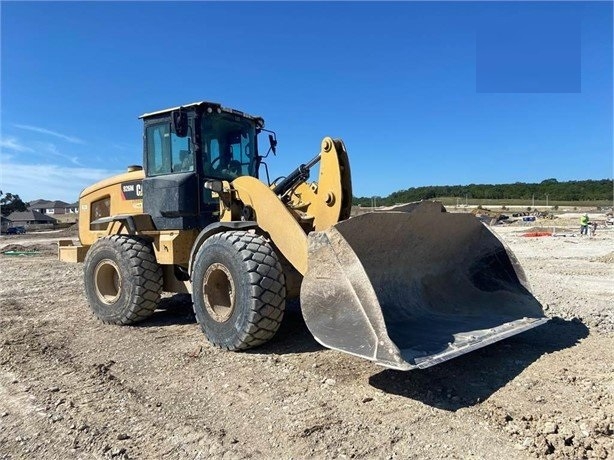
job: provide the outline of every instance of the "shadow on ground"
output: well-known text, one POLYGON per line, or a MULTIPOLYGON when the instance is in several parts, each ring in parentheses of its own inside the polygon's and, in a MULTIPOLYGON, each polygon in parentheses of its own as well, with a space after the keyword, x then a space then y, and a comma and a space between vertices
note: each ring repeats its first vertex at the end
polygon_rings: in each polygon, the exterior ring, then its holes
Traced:
POLYGON ((543 355, 574 346, 581 339, 588 335, 588 328, 578 320, 565 321, 559 318, 554 318, 546 324, 492 345, 469 353, 430 368, 405 372, 392 370, 385 370, 370 377, 369 384, 388 393, 406 397, 443 410, 453 411, 474 405, 485 400, 519 374, 527 367, 543 355))
POLYGON ((195 316, 193 310, 191 296, 188 294, 176 294, 169 297, 162 298, 158 304, 158 308, 151 317, 144 321, 134 325, 138 327, 156 327, 174 325, 192 324, 196 322, 195 316))
MULTIPOLYGON (((309 331, 303 319, 298 301, 291 300, 287 304, 283 320, 277 332, 271 341, 252 350, 246 350, 245 353, 272 354, 289 354, 313 352, 324 348, 317 343, 309 331)), ((155 327, 190 324, 196 323, 191 297, 187 294, 177 294, 161 299, 158 308, 151 317, 135 326, 140 327, 155 327)))
MULTIPOLYGON (((296 354, 313 352, 324 349, 313 337, 309 331, 305 323, 300 308, 300 303, 296 300, 290 300, 287 304, 283 320, 279 329, 273 339, 265 344, 254 349, 252 353, 273 354, 296 354)), ((247 350, 249 354, 252 350, 247 350)))

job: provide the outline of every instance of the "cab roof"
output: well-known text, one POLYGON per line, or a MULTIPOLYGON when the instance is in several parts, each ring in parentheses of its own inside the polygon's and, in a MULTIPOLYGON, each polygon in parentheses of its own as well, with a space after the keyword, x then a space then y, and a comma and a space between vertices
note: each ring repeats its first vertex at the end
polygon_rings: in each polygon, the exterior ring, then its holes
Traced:
POLYGON ((202 108, 210 108, 224 112, 233 114, 257 121, 257 120, 261 120, 263 125, 264 123, 263 117, 253 116, 241 111, 235 109, 224 107, 219 103, 207 101, 200 101, 165 109, 153 112, 146 113, 140 116, 139 119, 144 119, 163 115, 179 109, 202 108))

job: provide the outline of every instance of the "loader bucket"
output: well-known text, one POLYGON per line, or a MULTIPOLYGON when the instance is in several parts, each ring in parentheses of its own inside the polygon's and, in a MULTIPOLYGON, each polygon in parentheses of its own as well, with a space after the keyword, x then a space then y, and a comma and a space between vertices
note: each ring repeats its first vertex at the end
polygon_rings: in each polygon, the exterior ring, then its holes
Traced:
POLYGON ((403 370, 428 367, 532 328, 547 321, 540 304, 531 293, 523 271, 511 251, 485 226, 472 215, 447 213, 440 204, 426 202, 387 212, 364 214, 339 223, 329 229, 309 234, 308 269, 301 286, 301 306, 306 323, 313 336, 324 346, 366 358, 386 367, 403 370))

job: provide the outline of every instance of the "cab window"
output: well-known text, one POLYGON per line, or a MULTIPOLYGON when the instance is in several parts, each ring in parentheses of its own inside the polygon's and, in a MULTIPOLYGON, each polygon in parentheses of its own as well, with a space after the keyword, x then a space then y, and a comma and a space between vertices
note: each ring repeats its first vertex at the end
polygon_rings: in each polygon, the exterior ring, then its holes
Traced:
POLYGON ((194 171, 194 160, 189 136, 181 138, 171 131, 170 124, 166 123, 151 125, 146 128, 147 152, 147 176, 154 176, 173 173, 194 171))
POLYGON ((226 113, 214 113, 203 116, 201 128, 202 147, 203 147, 202 165, 205 177, 231 181, 240 176, 249 175, 257 178, 256 164, 255 139, 256 135, 254 122, 239 116, 226 113))
POLYGON ((154 125, 146 127, 147 153, 147 175, 152 176, 164 174, 169 174, 171 170, 170 143, 170 124, 164 124, 154 125))
POLYGON ((194 171, 194 161, 190 146, 189 137, 178 137, 175 133, 171 133, 171 148, 172 168, 172 172, 189 172, 194 171))

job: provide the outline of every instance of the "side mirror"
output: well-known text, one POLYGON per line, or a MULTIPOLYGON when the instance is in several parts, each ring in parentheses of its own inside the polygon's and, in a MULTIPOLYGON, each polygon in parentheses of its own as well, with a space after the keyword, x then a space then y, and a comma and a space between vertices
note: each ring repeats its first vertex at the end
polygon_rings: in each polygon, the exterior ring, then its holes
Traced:
POLYGON ((222 181, 218 180, 208 180, 204 182, 204 188, 213 191, 217 193, 221 193, 223 190, 223 185, 222 181))
POLYGON ((172 126, 174 131, 177 136, 182 138, 187 136, 188 132, 188 121, 187 112, 181 110, 177 110, 172 112, 172 126))
POLYGON ((271 134, 269 134, 269 135, 270 148, 275 156, 276 152, 277 141, 273 135, 271 134))

